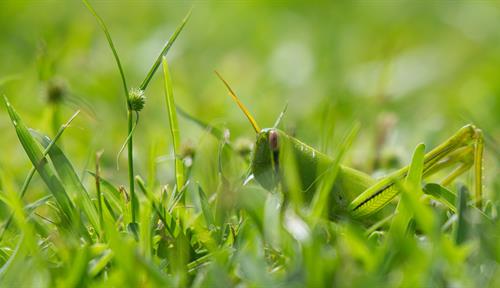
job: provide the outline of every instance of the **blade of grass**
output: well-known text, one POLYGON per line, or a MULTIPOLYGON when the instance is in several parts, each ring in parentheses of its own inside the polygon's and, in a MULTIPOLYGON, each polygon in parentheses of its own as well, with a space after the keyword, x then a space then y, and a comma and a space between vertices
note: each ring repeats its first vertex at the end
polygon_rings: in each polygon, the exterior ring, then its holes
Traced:
POLYGON ((456 198, 457 198, 455 194, 443 186, 436 183, 427 183, 423 188, 424 193, 431 196, 435 199, 446 205, 451 211, 456 212, 456 206, 455 208, 456 198))
POLYGON ((95 162, 95 167, 96 171, 95 176, 95 181, 97 197, 98 205, 99 221, 100 229, 103 229, 103 220, 104 222, 103 216, 102 201, 103 203, 100 179, 100 159, 102 155, 102 151, 96 153, 95 162))
POLYGON ((168 232, 173 236, 174 236, 173 230, 171 229, 169 220, 172 220, 172 215, 171 217, 170 212, 166 212, 154 198, 153 194, 151 192, 146 186, 143 180, 140 176, 136 176, 136 180, 139 187, 147 198, 150 201, 151 205, 161 221, 163 222, 168 232))
POLYGON ((278 126, 280 125, 286 112, 288 108, 288 102, 286 102, 283 108, 275 122, 273 126, 273 128, 279 128, 278 126))
POLYGON ((6 178, 2 177, 2 181, 4 183, 1 195, 2 199, 1 200, 9 206, 12 212, 14 220, 21 233, 23 240, 21 245, 27 249, 27 254, 31 254, 31 256, 39 257, 39 251, 37 243, 36 234, 32 223, 28 219, 26 211, 21 199, 16 195, 15 188, 14 184, 10 181, 6 181, 6 178))
POLYGON ((401 200, 397 210, 398 215, 395 216, 392 224, 397 226, 394 230, 391 224, 390 230, 394 233, 405 233, 406 236, 410 231, 408 229, 411 218, 414 218, 420 229, 430 237, 436 237, 436 231, 440 230, 435 228, 435 221, 432 211, 421 201, 423 194, 421 187, 423 173, 425 148, 425 144, 419 144, 415 150, 409 169, 409 171, 404 183, 396 182, 397 189, 401 190, 401 200))
MULTIPOLYGON (((207 123, 191 115, 184 110, 180 107, 176 105, 176 111, 183 117, 197 125, 202 129, 206 131, 212 135, 216 138, 220 140, 225 140, 226 136, 224 136, 224 132, 220 129, 213 125, 207 123)), ((227 141, 226 140, 225 144, 227 147, 233 151, 237 151, 236 150, 232 145, 232 144, 227 141)))
POLYGON ((89 258, 89 250, 88 246, 84 246, 79 248, 73 258, 72 265, 68 268, 68 272, 65 276, 65 278, 62 283, 61 287, 83 287, 85 282, 85 278, 87 271, 87 265, 89 258))
POLYGON ((90 3, 86 0, 82 0, 83 3, 96 19, 97 21, 104 33, 108 43, 111 49, 120 73, 122 83, 124 90, 127 103, 127 104, 130 110, 130 102, 128 96, 128 87, 126 81, 125 75, 122 67, 121 62, 114 44, 112 40, 111 36, 106 25, 102 19, 97 13, 90 3))
MULTIPOLYGON (((49 151, 49 156, 59 177, 67 191, 72 191, 75 193, 78 200, 77 202, 82 205, 83 211, 96 232, 100 233, 99 215, 87 191, 83 185, 69 160, 57 145, 55 143, 49 151)), ((46 149, 51 142, 53 142, 49 137, 31 129, 31 132, 35 139, 46 149)))
POLYGON ((100 257, 91 261, 90 262, 87 269, 89 276, 94 277, 98 275, 106 266, 109 262, 113 259, 114 255, 112 251, 108 249, 108 250, 104 251, 100 257))
POLYGON ((178 123, 173 93, 172 83, 170 75, 167 61, 164 56, 162 61, 163 65, 164 83, 167 108, 169 116, 170 130, 172 138, 175 158, 174 162, 175 166, 175 174, 177 189, 179 191, 183 190, 184 184, 184 168, 182 160, 179 156, 180 152, 180 139, 178 123))
MULTIPOLYGON (((62 135, 65 130, 71 123, 78 115, 79 115, 80 111, 80 109, 73 114, 65 124, 61 126, 58 132, 54 137, 51 143, 47 146, 43 152, 43 157, 45 157, 48 153, 52 147, 62 135)), ((21 189, 19 196, 22 200, 36 171, 36 167, 32 167, 24 181, 22 186, 21 189)), ((12 220, 12 213, 8 218, 8 219, 1 234, 0 235, 0 241, 3 239, 5 231, 8 229, 12 220)))
POLYGON ((200 185, 197 185, 198 189, 199 198, 202 210, 203 215, 207 226, 210 227, 215 227, 216 223, 213 215, 207 198, 203 190, 200 185))
MULTIPOLYGON (((104 203, 111 214, 111 215, 116 221, 117 215, 121 215, 124 210, 121 205, 120 193, 119 189, 115 187, 112 183, 105 179, 100 176, 99 178, 99 182, 102 187, 102 194, 104 203)), ((86 171, 95 178, 98 176, 94 172, 86 171)))
POLYGON ((175 41, 186 24, 190 17, 192 12, 192 8, 191 8, 180 24, 164 46, 145 78, 139 87, 139 89, 144 90, 146 89, 148 85, 155 73, 162 61, 162 59, 168 52, 175 41))
POLYGON ((468 209, 467 205, 467 201, 468 201, 467 197, 469 193, 468 189, 463 185, 458 185, 458 196, 456 201, 457 213, 458 218, 455 226, 454 233, 454 240, 457 245, 461 244, 466 241, 468 230, 469 230, 467 220, 468 209))
POLYGON ((56 200, 62 214, 64 220, 72 219, 71 215, 74 213, 74 206, 63 186, 48 163, 47 159, 43 157, 43 153, 36 142, 33 138, 21 119, 6 97, 4 95, 4 102, 6 106, 13 125, 20 141, 27 155, 43 180, 56 200))
MULTIPOLYGON (((401 198, 405 197, 407 193, 414 193, 420 190, 420 185, 422 177, 423 169, 423 159, 425 152, 425 145, 421 143, 415 149, 409 169, 408 174, 403 185, 402 194, 401 198)), ((407 201, 403 201, 403 198, 398 204, 397 208, 395 213, 397 214, 394 218, 390 228, 390 233, 404 234, 412 217, 414 216, 411 210, 407 205, 407 201)))

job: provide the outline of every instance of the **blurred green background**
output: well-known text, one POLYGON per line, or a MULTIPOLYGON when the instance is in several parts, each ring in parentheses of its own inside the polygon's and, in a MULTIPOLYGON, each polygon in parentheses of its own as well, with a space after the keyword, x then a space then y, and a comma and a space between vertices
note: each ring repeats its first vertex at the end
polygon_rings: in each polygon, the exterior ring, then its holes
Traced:
MULTIPOLYGON (((371 173, 385 157, 399 165, 407 163, 414 146, 423 141, 431 147, 444 140, 466 123, 475 123, 487 134, 486 169, 487 192, 492 190, 493 180, 498 174, 498 142, 500 138, 500 31, 500 5, 484 2, 464 2, 362 1, 352 3, 317 4, 282 1, 169 2, 151 1, 92 1, 93 5, 109 27, 130 85, 137 86, 142 80, 164 43, 190 8, 194 7, 191 19, 168 55, 177 104, 202 121, 230 129, 232 141, 239 138, 253 139, 252 129, 213 73, 215 69, 227 78, 262 127, 271 126, 285 104, 290 103, 284 122, 289 131, 305 142, 317 147, 334 147, 333 143, 357 120, 363 125, 349 155, 350 164, 371 173), (335 134, 325 134, 325 123, 335 123, 335 134)), ((120 158, 120 171, 116 172, 115 157, 126 136, 126 110, 119 74, 103 34, 93 17, 79 1, 1 1, 0 6, 0 91, 9 97, 29 126, 53 134, 46 96, 49 85, 62 85, 65 102, 61 109, 61 121, 65 121, 77 108, 84 112, 65 133, 62 142, 67 154, 81 171, 90 164, 96 150, 104 149, 104 174, 118 183, 126 183, 126 155, 120 158)), ((161 76, 157 74, 146 92, 147 102, 141 116, 135 139, 137 174, 145 174, 148 155, 152 145, 157 145, 158 154, 171 155, 171 144, 161 76)), ((30 166, 3 107, 0 114, 0 165, 21 182, 30 166)), ((181 118, 181 141, 197 146, 208 138, 203 130, 181 118)), ((171 162, 162 166, 158 176, 161 182, 172 181, 171 162)))

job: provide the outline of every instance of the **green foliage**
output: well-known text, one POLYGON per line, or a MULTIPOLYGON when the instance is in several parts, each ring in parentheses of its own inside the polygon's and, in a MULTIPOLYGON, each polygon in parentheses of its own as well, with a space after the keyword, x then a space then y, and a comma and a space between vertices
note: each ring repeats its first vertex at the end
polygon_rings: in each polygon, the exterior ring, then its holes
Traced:
MULTIPOLYGON (((497 75, 500 47, 496 30, 500 13, 485 4, 475 6, 462 3, 424 6, 409 4, 332 4, 321 9, 307 3, 273 4, 219 4, 197 3, 188 30, 183 30, 191 14, 188 6, 177 4, 95 3, 96 10, 84 1, 105 33, 105 40, 82 5, 0 3, 0 31, 9 41, 0 42, 0 57, 8 63, 0 68, 0 87, 6 107, 0 115, 0 232, 0 286, 13 287, 282 287, 500 287, 500 192, 497 116, 500 112, 497 75), (287 161, 281 185, 274 191, 267 191, 249 176, 250 159, 241 144, 253 141, 249 125, 225 95, 226 91, 212 73, 214 68, 230 78, 259 123, 275 124, 306 143, 321 144, 335 160, 311 196, 303 194, 297 161, 287 161), (472 177, 467 173, 450 185, 439 184, 451 170, 447 167, 426 178, 425 147, 434 147, 467 122, 473 122, 485 132, 483 208, 474 206, 472 177), (384 208, 368 218, 341 215, 329 221, 331 189, 339 173, 340 164, 364 170, 375 178, 393 173, 398 177, 382 178, 380 186, 392 182, 400 193, 384 208), (34 100, 52 75, 41 77, 32 65, 35 46, 31 37, 36 33, 47 45, 44 69, 65 76, 64 97, 56 104, 34 100), (125 137, 129 147, 129 169, 117 170, 114 157, 125 137), (129 79, 144 79, 138 89, 128 90, 129 79), (124 119, 123 100, 115 95, 126 92, 128 119, 124 119), (83 110, 79 117, 71 116, 77 106, 83 110), (166 33, 172 33, 167 43, 159 43, 166 33), (152 78, 163 63, 162 77, 152 78), (108 27, 112 29, 117 45, 113 44, 108 27), (286 99, 291 100, 288 106, 279 114, 286 99), (404 174, 395 170, 409 164, 404 174), (118 128, 128 124, 128 134, 118 128), (96 14, 98 10, 109 26, 96 14), (148 105, 144 105, 146 87, 148 105), (60 119, 70 119, 61 126, 60 119)), ((293 157, 284 147, 283 154, 293 157)))

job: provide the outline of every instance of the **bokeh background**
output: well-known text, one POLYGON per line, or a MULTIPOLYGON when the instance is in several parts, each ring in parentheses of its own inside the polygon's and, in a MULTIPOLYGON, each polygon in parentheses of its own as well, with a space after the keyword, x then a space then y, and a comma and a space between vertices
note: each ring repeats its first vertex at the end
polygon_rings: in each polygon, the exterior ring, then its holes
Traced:
MULTIPOLYGON (((467 123, 473 123, 484 130, 486 138, 486 192, 498 191, 498 168, 500 131, 500 5, 488 2, 458 2, 368 1, 322 4, 281 1, 168 2, 152 1, 92 1, 95 8, 108 25, 131 87, 141 82, 162 46, 189 9, 193 7, 192 17, 168 55, 177 104, 202 121, 230 129, 232 141, 243 139, 253 140, 253 132, 245 118, 231 100, 213 71, 218 70, 231 84, 262 126, 271 126, 287 101, 289 106, 284 119, 286 129, 307 143, 330 152, 348 128, 358 120, 362 127, 347 160, 349 164, 372 173, 407 163, 416 144, 422 141, 433 147, 467 123), (324 132, 333 124, 333 133, 324 132)), ((63 89, 64 104, 60 108, 60 122, 64 121, 77 109, 84 111, 63 135, 62 144, 75 166, 82 172, 91 165, 95 151, 103 150, 103 173, 117 183, 126 184, 126 155, 120 158, 120 170, 116 171, 116 155, 126 136, 126 108, 118 71, 103 34, 92 16, 79 1, 1 1, 0 6, 0 91, 9 97, 29 126, 54 135, 51 106, 47 101, 47 91, 55 86, 63 89)), ((172 181, 172 162, 160 161, 172 155, 161 75, 156 75, 146 93, 147 99, 135 137, 136 173, 145 175, 151 147, 155 147, 160 167, 157 177, 163 184, 172 181)), ((17 139, 5 110, 0 108, 0 166, 21 183, 31 165, 17 139)), ((207 133, 182 117, 180 121, 182 142, 193 147, 215 146, 207 133)), ((203 157, 216 157, 214 149, 206 151, 203 157)))

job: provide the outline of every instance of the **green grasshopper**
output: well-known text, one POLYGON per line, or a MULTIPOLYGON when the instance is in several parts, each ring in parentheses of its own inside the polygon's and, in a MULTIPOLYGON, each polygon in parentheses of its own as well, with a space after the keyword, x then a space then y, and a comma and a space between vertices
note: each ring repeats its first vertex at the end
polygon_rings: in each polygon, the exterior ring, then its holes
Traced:
MULTIPOLYGON (((258 183, 267 190, 272 191, 281 183, 283 188, 285 175, 284 167, 289 167, 290 156, 294 157, 295 165, 301 185, 301 190, 306 194, 311 194, 319 178, 326 174, 327 170, 332 166, 333 158, 315 149, 275 127, 261 129, 248 110, 239 99, 226 81, 216 72, 228 90, 229 94, 238 105, 249 121, 256 133, 256 141, 251 163, 251 172, 258 183), (285 145, 290 153, 281 153, 285 145)), ((369 175, 361 171, 340 164, 339 170, 330 194, 330 209, 336 213, 345 212, 355 218, 366 218, 383 208, 400 192, 397 183, 403 180, 409 172, 409 166, 404 167, 379 180, 374 179, 369 175)), ((450 184, 458 177, 472 168, 474 173, 475 206, 481 207, 482 189, 482 164, 484 145, 482 131, 471 124, 461 128, 451 137, 424 155, 423 177, 427 177, 445 168, 457 166, 441 183, 442 187, 450 184)), ((330 217, 334 216, 330 210, 330 217)))

